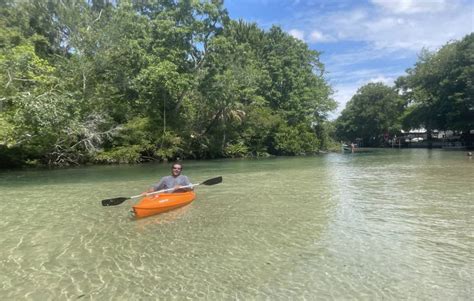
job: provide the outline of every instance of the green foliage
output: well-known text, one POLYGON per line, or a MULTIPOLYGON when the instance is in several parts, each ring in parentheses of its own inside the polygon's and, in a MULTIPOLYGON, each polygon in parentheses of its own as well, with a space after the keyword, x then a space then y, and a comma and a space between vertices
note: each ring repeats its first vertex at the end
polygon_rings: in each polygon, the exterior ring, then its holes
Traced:
MULTIPOLYGON (((316 137, 318 137, 320 145, 320 149, 325 150, 333 150, 336 145, 336 141, 339 141, 336 137, 335 131, 336 131, 334 122, 323 120, 323 121, 313 124, 313 128, 316 134, 316 137)), ((339 151, 340 146, 338 142, 337 144, 337 148, 339 151)))
POLYGON ((376 146, 381 144, 384 134, 393 134, 398 132, 401 128, 399 118, 403 111, 406 103, 400 98, 395 89, 387 86, 381 83, 370 83, 361 87, 348 103, 336 122, 336 135, 342 140, 353 141, 357 138, 362 138, 365 146, 376 146))
POLYGON ((280 123, 283 123, 283 119, 274 113, 274 111, 267 107, 255 106, 250 108, 249 112, 246 117, 245 124, 245 129, 242 134, 242 138, 246 141, 249 151, 254 156, 266 156, 275 150, 274 145, 274 136, 276 129, 280 123))
POLYGON ((174 159, 181 156, 180 155, 183 151, 181 147, 182 139, 178 136, 171 132, 167 132, 161 136, 161 140, 154 153, 155 156, 161 159, 174 159))
POLYGON ((274 147, 280 155, 300 155, 311 154, 316 153, 319 147, 319 141, 311 130, 308 126, 304 124, 300 124, 295 127, 291 127, 285 124, 280 124, 275 135, 275 143, 274 147))
MULTIPOLYGON (((240 21, 230 22, 224 30, 223 35, 213 40, 209 47, 210 51, 206 66, 209 71, 204 78, 201 92, 208 106, 202 109, 208 112, 207 120, 211 121, 203 133, 212 133, 215 137, 222 136, 222 141, 215 140, 214 145, 221 145, 223 149, 228 141, 243 141, 253 155, 270 153, 293 154, 313 152, 314 144, 310 147, 300 147, 293 143, 286 143, 281 132, 277 138, 279 124, 289 124, 282 131, 298 132, 300 124, 310 125, 317 120, 323 121, 327 112, 335 107, 335 102, 329 98, 331 90, 323 78, 324 71, 317 52, 308 50, 307 46, 274 26, 267 34, 254 25, 240 21), (275 141, 279 141, 276 147, 275 141)), ((310 136, 315 136, 315 132, 309 130, 310 136)))
POLYGON ((14 128, 14 123, 11 122, 5 119, 4 115, 7 115, 3 113, 0 113, 0 145, 3 145, 7 147, 11 146, 15 144, 15 141, 13 136, 14 128))
POLYGON ((474 128, 474 86, 472 82, 474 75, 474 34, 469 34, 461 40, 448 43, 436 52, 422 51, 417 62, 414 67, 407 70, 407 75, 397 78, 395 89, 378 84, 369 84, 361 87, 351 100, 335 123, 335 132, 337 139, 351 141, 357 138, 362 138, 366 146, 380 145, 384 134, 397 134, 401 128, 407 129, 423 127, 427 129, 429 135, 433 129, 444 130, 459 130, 467 133, 474 128))
POLYGON ((207 158, 257 156, 311 153, 323 146, 327 135, 323 126, 311 128, 313 124, 324 124, 328 112, 336 107, 330 96, 331 89, 324 79, 324 67, 318 58, 320 54, 276 27, 264 32, 256 24, 230 20, 222 2, 209 0, 189 1, 70 1, 8 0, 0 8, 0 159, 3 166, 29 162, 53 165, 81 164, 86 162, 127 163, 180 158, 207 158))
POLYGON ((247 157, 249 153, 249 150, 247 146, 242 142, 232 144, 230 143, 225 146, 224 152, 227 157, 234 158, 238 158, 247 157))
POLYGON ((127 146, 120 146, 108 151, 102 152, 96 155, 95 160, 101 163, 137 163, 140 161, 141 155, 142 146, 138 145, 131 145, 127 146))
POLYGON ((182 151, 181 144, 182 139, 174 133, 169 131, 162 133, 155 133, 153 122, 149 117, 135 117, 126 123, 118 132, 113 141, 113 144, 106 147, 106 151, 100 155, 99 160, 110 157, 107 162, 125 163, 142 161, 175 159, 181 155, 182 151), (114 152, 118 148, 122 149, 118 152, 114 152), (123 154, 124 158, 119 157, 123 154))
POLYGON ((404 114, 403 121, 406 127, 424 127, 430 130, 435 129, 444 130, 448 129, 468 131, 474 128, 474 87, 472 83, 474 76, 474 34, 470 33, 460 41, 448 43, 436 52, 423 51, 418 61, 413 68, 407 70, 407 75, 397 80, 397 85, 403 95, 410 104, 409 110, 404 114))

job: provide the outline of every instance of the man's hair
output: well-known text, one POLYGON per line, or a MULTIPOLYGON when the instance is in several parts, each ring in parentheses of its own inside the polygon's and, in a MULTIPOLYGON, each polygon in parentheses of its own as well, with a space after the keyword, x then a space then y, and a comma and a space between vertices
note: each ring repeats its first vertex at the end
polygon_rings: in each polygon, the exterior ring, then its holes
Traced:
POLYGON ((180 165, 182 171, 183 169, 183 164, 179 162, 175 161, 177 162, 173 162, 173 164, 171 166, 172 170, 173 169, 175 165, 180 165))

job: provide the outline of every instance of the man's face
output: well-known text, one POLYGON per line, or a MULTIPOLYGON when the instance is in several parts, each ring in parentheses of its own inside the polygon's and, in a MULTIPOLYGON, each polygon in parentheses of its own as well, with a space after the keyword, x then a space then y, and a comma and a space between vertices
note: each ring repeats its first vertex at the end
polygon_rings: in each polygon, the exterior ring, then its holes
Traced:
POLYGON ((175 177, 180 175, 182 168, 182 166, 178 164, 174 164, 172 168, 172 175, 175 176, 175 177))

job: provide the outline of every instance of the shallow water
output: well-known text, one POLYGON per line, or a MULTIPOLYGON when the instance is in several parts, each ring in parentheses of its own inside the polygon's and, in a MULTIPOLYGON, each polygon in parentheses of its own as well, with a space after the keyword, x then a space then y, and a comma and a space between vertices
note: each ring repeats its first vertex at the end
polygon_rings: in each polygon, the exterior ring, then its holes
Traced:
POLYGON ((438 150, 396 150, 388 149, 352 154, 331 154, 313 157, 185 162, 185 173, 196 183, 220 175, 225 179, 221 185, 197 187, 197 200, 182 209, 136 221, 127 216, 133 201, 112 207, 101 207, 100 199, 136 195, 169 171, 169 165, 155 164, 128 166, 106 166, 51 170, 0 172, 0 228, 0 300, 60 300, 71 299, 94 300, 192 299, 215 300, 297 300, 310 299, 393 300, 406 299, 429 300, 472 300, 474 279, 474 212, 473 183, 474 159, 468 159, 464 153, 438 150))

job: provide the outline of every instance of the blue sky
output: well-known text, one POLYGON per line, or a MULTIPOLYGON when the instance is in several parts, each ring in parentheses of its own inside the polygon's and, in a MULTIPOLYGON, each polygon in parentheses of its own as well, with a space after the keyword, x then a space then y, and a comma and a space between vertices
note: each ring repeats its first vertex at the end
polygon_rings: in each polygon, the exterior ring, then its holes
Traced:
POLYGON ((393 85, 394 80, 415 64, 418 55, 422 49, 436 50, 449 41, 457 40, 474 31, 474 2, 465 0, 369 0, 365 1, 321 0, 225 0, 224 4, 232 19, 242 19, 248 22, 256 22, 262 29, 268 29, 273 25, 278 25, 290 34, 306 42, 310 48, 322 52, 321 61, 325 64, 327 72, 326 78, 335 91, 333 97, 339 104, 339 108, 330 116, 334 118, 338 115, 360 86, 370 82, 382 82, 388 85, 393 85))

